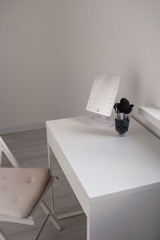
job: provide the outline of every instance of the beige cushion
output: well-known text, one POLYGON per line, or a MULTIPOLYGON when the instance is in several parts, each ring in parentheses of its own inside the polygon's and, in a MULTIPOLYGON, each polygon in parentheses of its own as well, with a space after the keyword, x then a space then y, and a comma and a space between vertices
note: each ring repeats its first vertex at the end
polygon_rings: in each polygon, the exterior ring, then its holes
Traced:
POLYGON ((50 171, 49 169, 37 168, 0 168, 0 215, 8 216, 18 218, 23 218, 27 216, 31 211, 35 205, 44 190, 45 187, 49 179, 50 175, 50 171))

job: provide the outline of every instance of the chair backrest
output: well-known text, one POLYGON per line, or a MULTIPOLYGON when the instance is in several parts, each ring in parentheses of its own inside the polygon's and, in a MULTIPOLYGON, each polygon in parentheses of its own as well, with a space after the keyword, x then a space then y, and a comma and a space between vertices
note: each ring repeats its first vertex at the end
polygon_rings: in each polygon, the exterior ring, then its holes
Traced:
POLYGON ((4 153, 7 157, 8 159, 14 167, 18 167, 20 166, 19 164, 9 149, 1 137, 0 138, 0 167, 2 163, 2 152, 4 152, 4 153))

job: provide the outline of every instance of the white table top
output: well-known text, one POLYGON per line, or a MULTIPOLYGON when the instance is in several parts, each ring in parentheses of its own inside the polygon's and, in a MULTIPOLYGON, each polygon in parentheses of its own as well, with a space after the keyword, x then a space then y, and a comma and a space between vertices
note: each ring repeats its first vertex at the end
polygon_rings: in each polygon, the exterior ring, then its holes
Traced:
POLYGON ((50 128, 56 140, 63 152, 72 169, 78 178, 86 192, 91 202, 97 201, 97 198, 102 199, 110 198, 129 193, 146 190, 157 187, 160 187, 160 140, 133 119, 130 122, 129 130, 125 136, 120 136, 113 128, 107 129, 90 125, 87 116, 49 121, 46 123, 48 128, 50 128))

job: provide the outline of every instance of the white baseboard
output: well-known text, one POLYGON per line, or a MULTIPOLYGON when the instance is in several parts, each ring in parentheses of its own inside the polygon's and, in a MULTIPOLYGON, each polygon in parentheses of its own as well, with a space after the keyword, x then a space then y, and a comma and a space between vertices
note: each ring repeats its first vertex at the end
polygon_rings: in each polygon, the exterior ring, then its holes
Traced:
POLYGON ((0 129, 0 135, 12 133, 27 131, 32 130, 40 129, 45 128, 45 122, 43 122, 39 123, 27 124, 19 126, 8 128, 0 129))

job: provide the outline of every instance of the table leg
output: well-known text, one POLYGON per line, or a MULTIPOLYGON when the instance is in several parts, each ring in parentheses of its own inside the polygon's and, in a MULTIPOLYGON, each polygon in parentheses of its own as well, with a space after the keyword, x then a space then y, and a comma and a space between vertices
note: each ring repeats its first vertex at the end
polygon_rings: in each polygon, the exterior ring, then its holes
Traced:
POLYGON ((97 202, 91 204, 90 215, 88 219, 87 225, 88 236, 87 240, 121 240, 119 239, 128 240, 143 240, 141 239, 150 240, 156 240, 160 239, 160 188, 150 190, 136 193, 97 202))
MULTIPOLYGON (((56 215, 56 219, 59 220, 65 219, 68 218, 73 217, 84 214, 84 211, 83 210, 79 210, 77 211, 76 211, 69 213, 58 215, 56 215)), ((51 210, 54 215, 55 215, 55 207, 54 192, 53 185, 52 183, 51 190, 51 210)), ((48 156, 48 165, 52 172, 51 159, 52 150, 49 144, 47 144, 48 156)))

